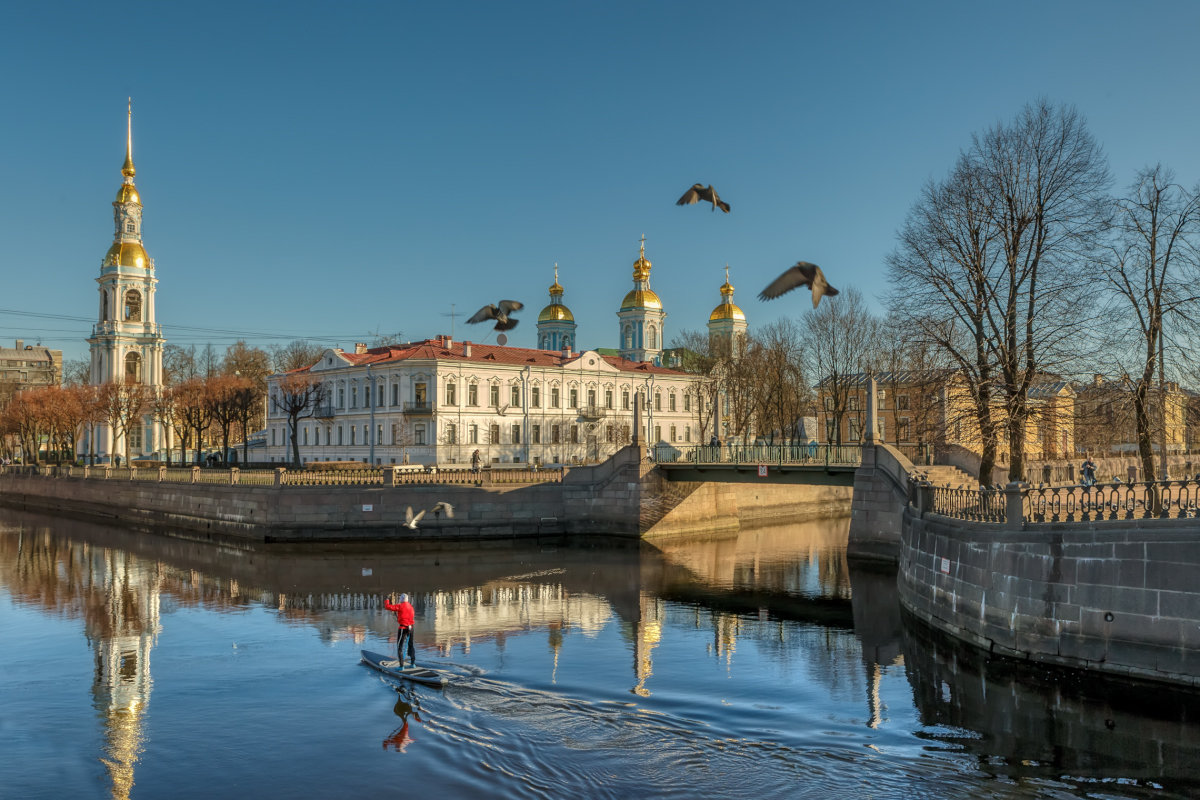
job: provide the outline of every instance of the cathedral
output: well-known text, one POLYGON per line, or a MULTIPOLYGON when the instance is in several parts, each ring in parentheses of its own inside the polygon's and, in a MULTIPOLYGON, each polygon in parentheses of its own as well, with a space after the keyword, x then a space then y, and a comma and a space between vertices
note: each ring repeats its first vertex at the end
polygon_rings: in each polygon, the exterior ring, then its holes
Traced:
MULTIPOLYGON (((127 118, 127 135, 125 159, 121 169, 122 181, 113 204, 114 240, 102 260, 98 279, 98 319, 88 340, 90 348, 90 384, 95 385, 114 384, 145 387, 153 394, 162 388, 162 357, 165 340, 155 318, 155 265, 143 246, 141 197, 134 181, 136 172, 132 156, 132 120, 130 107, 127 118)), ((161 425, 147 412, 135 415, 116 431, 107 423, 95 425, 95 441, 85 441, 84 453, 95 454, 102 462, 127 452, 130 458, 153 453, 166 446, 161 425)))

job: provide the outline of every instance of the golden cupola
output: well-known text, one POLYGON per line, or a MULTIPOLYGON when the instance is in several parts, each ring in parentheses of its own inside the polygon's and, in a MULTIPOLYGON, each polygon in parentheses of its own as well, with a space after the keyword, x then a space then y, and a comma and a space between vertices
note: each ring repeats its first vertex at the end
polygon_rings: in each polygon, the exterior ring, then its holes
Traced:
POLYGON ((551 301, 540 313, 538 317, 538 322, 568 321, 573 323, 574 319, 572 312, 561 302, 564 290, 558 281, 558 268, 556 263, 554 282, 548 290, 551 301))
POLYGON ((620 307, 621 311, 635 309, 646 309, 661 310, 663 306, 661 301, 655 292, 650 289, 649 280, 652 263, 645 257, 644 236, 640 246, 640 254, 633 266, 633 280, 636 287, 626 295, 620 307))
POLYGON ((733 301, 734 288, 729 279, 729 267, 726 265, 726 275, 724 284, 719 288, 722 296, 722 301, 710 314, 709 321, 714 322, 722 320, 731 320, 744 322, 746 318, 744 313, 733 301))
POLYGON ((114 241, 102 261, 102 266, 123 266, 150 269, 154 266, 142 244, 141 228, 142 222, 142 206, 139 193, 134 182, 136 171, 132 157, 131 101, 127 118, 127 142, 125 158, 121 171, 123 179, 113 204, 115 229, 114 241))

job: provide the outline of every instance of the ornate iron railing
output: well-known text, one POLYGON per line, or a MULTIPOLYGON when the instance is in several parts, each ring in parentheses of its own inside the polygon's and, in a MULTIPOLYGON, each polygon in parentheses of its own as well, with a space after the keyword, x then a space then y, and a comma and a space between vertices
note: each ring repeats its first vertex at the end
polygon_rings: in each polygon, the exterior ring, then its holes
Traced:
POLYGON ((1192 480, 1140 483, 1110 483, 1087 486, 1046 487, 1042 486, 1025 488, 1022 506, 1024 519, 1031 522, 1066 522, 1112 520, 1195 518, 1200 510, 1200 483, 1192 480))
POLYGON ((933 512, 944 516, 971 521, 1002 523, 1006 521, 1006 496, 1004 490, 984 487, 972 488, 959 487, 955 488, 934 486, 932 490, 933 512))
POLYGON ((729 465, 753 464, 792 465, 858 466, 862 463, 862 445, 801 444, 787 445, 678 445, 658 444, 652 448, 651 456, 655 462, 662 464, 729 465))

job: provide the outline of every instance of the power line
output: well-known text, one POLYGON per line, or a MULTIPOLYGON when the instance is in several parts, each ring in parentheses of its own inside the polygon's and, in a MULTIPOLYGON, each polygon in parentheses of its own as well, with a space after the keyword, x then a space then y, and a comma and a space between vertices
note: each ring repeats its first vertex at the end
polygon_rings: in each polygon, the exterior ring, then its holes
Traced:
MULTIPOLYGON (((279 339, 325 341, 348 340, 363 336, 362 332, 329 335, 313 334, 291 334, 275 332, 245 331, 234 329, 191 326, 167 323, 160 326, 166 331, 185 331, 204 334, 219 334, 229 337, 259 339, 279 339)), ((83 317, 68 315, 0 308, 0 314, 46 319, 83 322, 91 324, 93 320, 83 317)), ((43 329, 67 333, 75 332, 74 330, 54 329, 43 329)), ((184 341, 192 337, 186 336, 173 337, 184 341)))

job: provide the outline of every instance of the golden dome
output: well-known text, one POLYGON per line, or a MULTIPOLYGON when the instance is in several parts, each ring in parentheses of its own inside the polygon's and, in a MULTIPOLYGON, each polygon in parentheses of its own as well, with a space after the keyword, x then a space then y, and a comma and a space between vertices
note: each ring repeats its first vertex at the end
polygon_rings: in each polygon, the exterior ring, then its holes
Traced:
POLYGON ((554 283, 548 288, 548 293, 552 296, 562 296, 564 293, 564 289, 558 282, 556 278, 554 283))
POLYGON ((633 277, 634 281, 642 281, 648 279, 652 264, 649 260, 645 258, 643 253, 634 264, 633 277))
POLYGON ((102 263, 103 266, 112 266, 116 265, 131 266, 147 269, 151 267, 150 259, 142 245, 136 242, 125 242, 123 243, 114 243, 108 251, 102 263))
POLYGON ((723 303, 717 306, 710 315, 709 322, 729 319, 736 321, 745 321, 746 318, 744 312, 736 305, 731 302, 729 303, 723 303))
POLYGON ((636 289, 629 292, 625 297, 621 305, 621 310, 639 308, 656 309, 661 310, 663 306, 661 301, 654 291, 648 289, 644 290, 638 290, 636 289))
POLYGON ((559 303, 551 303, 544 308, 540 313, 538 317, 538 323, 546 322, 561 321, 573 322, 574 318, 572 313, 566 306, 559 303))
POLYGON ((135 186, 132 183, 122 184, 118 191, 115 202, 121 204, 131 202, 140 204, 140 196, 135 186))

